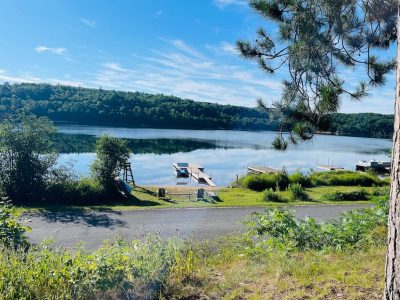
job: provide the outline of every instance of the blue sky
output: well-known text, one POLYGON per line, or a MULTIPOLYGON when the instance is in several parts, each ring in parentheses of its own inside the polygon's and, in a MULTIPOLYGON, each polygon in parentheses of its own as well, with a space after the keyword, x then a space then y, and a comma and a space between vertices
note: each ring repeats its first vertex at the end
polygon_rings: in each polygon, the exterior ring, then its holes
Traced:
MULTIPOLYGON (((249 106, 255 106, 255 100, 261 96, 268 104, 279 99, 282 79, 286 76, 285 71, 271 76, 260 71, 256 65, 239 57, 234 47, 235 41, 241 38, 253 40, 255 29, 266 23, 248 8, 245 0, 116 0, 112 1, 100 0, 34 0, 1 0, 0 5, 0 82, 46 82, 98 88, 170 94, 195 100, 249 106)), ((370 112, 393 113, 394 73, 387 86, 369 91, 370 95, 358 104, 344 98, 341 112, 370 112)), ((360 72, 346 71, 345 79, 351 84, 357 81, 360 72)))

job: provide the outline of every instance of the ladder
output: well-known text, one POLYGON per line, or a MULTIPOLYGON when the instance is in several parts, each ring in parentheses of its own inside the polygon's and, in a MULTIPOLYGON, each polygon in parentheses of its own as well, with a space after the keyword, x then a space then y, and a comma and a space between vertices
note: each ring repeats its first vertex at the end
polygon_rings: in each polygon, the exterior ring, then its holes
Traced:
POLYGON ((129 161, 122 166, 122 179, 129 184, 130 183, 132 183, 133 186, 135 186, 135 183, 132 170, 131 164, 129 161))

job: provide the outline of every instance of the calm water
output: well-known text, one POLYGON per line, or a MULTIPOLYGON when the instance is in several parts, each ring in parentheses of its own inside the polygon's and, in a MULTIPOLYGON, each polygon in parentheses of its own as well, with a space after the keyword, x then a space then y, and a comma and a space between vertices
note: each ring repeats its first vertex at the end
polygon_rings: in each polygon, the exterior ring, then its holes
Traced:
POLYGON ((57 126, 66 140, 61 148, 64 153, 60 159, 61 164, 67 162, 72 163, 74 169, 78 175, 87 175, 89 171, 89 166, 95 157, 93 153, 93 144, 97 136, 107 134, 117 137, 129 139, 129 144, 132 151, 131 160, 136 183, 140 185, 174 185, 179 184, 198 185, 187 179, 176 179, 173 172, 172 163, 176 161, 181 162, 189 162, 202 165, 208 174, 212 175, 214 183, 221 186, 228 185, 239 175, 246 173, 247 165, 269 166, 275 168, 285 167, 289 172, 299 169, 306 171, 316 168, 317 164, 331 164, 354 170, 356 161, 370 159, 387 160, 391 144, 391 140, 333 136, 318 136, 312 141, 297 146, 293 146, 285 152, 276 151, 270 146, 276 134, 272 132, 253 132, 214 130, 184 130, 162 129, 135 129, 91 126, 69 125, 57 126))

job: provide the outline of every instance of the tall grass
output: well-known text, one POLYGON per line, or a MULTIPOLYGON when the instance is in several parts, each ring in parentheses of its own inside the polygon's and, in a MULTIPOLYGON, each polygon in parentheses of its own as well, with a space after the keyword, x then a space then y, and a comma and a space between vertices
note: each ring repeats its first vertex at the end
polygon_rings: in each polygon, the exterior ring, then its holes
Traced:
POLYGON ((240 178, 238 182, 240 187, 245 188, 256 191, 263 191, 267 189, 278 190, 284 190, 288 187, 289 183, 288 177, 286 173, 279 173, 275 174, 249 174, 244 176, 240 178))
POLYGON ((366 187, 384 185, 385 183, 376 176, 372 174, 368 173, 357 172, 349 171, 332 171, 330 172, 318 172, 312 173, 309 177, 311 183, 315 186, 321 185, 322 186, 361 186, 366 187))
MULTIPOLYGON (((2 299, 74 299, 105 298, 110 297, 114 299, 126 298, 133 299, 150 299, 158 295, 165 280, 172 269, 180 268, 177 264, 177 257, 180 257, 180 245, 176 242, 165 242, 156 237, 153 237, 144 242, 138 241, 127 242, 119 239, 114 244, 107 244, 92 253, 86 251, 82 248, 72 251, 60 248, 53 250, 45 244, 33 247, 26 251, 2 247, 0 251, 0 294, 2 299)), ((186 263, 181 259, 178 264, 186 263)))

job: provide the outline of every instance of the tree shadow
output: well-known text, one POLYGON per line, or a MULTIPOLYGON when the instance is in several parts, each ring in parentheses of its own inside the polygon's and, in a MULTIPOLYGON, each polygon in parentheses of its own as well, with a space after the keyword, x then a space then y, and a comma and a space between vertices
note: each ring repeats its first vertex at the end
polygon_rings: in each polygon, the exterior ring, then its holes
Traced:
POLYGON ((46 220, 46 221, 51 223, 56 222, 66 223, 79 224, 87 225, 93 227, 103 227, 107 228, 118 227, 122 227, 126 225, 126 222, 112 217, 112 215, 121 215, 121 212, 115 211, 111 209, 103 208, 89 208, 67 207, 61 210, 60 208, 56 209, 51 208, 41 209, 35 212, 29 213, 29 217, 38 217, 46 220))

